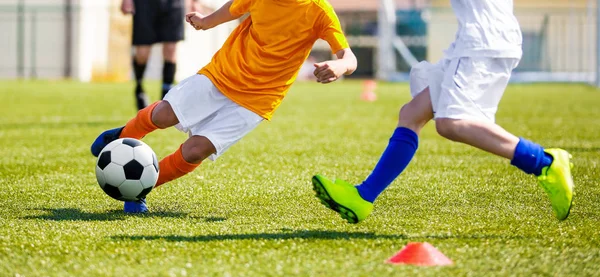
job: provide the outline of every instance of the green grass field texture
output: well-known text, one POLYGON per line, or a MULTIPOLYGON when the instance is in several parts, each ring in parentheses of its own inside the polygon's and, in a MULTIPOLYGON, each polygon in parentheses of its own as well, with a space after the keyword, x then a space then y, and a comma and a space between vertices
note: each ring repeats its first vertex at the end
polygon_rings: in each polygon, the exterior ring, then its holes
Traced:
MULTIPOLYGON (((102 130, 122 125, 135 114, 131 84, 87 84, 59 81, 1 81, 0 86, 0 196, 0 276, 425 276, 599 276, 600 270, 600 91, 583 85, 510 85, 500 106, 496 121, 508 130, 549 147, 560 147, 572 152, 577 195, 571 215, 564 223, 555 220, 546 196, 535 180, 509 165, 508 161, 469 147, 441 139, 431 122, 422 133, 419 150, 413 162, 376 203, 374 213, 361 224, 350 225, 320 204, 313 194, 310 177, 317 173, 358 183, 367 176, 380 156, 395 126, 399 109, 410 97, 407 84, 380 84, 377 91, 379 99, 372 103, 360 101, 361 83, 354 81, 330 84, 297 83, 271 121, 263 123, 215 162, 207 161, 191 174, 153 191, 148 198, 151 214, 135 216, 122 214, 122 203, 107 197, 96 183, 94 171, 95 159, 89 154, 89 145, 102 130), (383 262, 409 242, 429 242, 454 261, 456 265, 448 267, 423 267, 390 265, 383 262)), ((150 134, 144 139, 161 158, 174 151, 186 138, 185 134, 169 129, 150 134)), ((149 83, 152 99, 157 100, 159 83, 149 83)))

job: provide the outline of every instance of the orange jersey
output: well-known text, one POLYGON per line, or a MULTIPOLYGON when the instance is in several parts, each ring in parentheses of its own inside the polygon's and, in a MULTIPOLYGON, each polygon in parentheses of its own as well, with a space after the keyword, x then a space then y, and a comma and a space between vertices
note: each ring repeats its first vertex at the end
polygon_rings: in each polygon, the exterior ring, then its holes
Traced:
POLYGON ((308 56, 316 40, 320 38, 328 42, 333 53, 349 47, 336 14, 330 4, 325 0, 233 0, 229 13, 237 17, 247 13, 251 14, 232 33, 207 66, 197 73, 206 75, 223 94, 238 104, 269 120, 296 78, 301 67, 308 56))

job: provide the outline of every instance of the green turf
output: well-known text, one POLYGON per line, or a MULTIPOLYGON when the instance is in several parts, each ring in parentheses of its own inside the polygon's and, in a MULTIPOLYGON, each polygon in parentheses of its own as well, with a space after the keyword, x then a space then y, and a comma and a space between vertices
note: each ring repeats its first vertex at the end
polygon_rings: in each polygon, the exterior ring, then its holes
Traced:
MULTIPOLYGON (((516 85, 509 88, 501 104, 498 122, 510 131, 549 146, 565 148, 573 153, 575 166, 576 204, 568 220, 559 223, 553 216, 545 195, 534 179, 511 167, 507 161, 439 137, 431 123, 424 130, 416 158, 406 171, 377 202, 373 215, 359 225, 350 225, 321 205, 313 195, 310 179, 315 172, 359 183, 372 169, 394 128, 399 107, 410 98, 406 84, 382 84, 378 90, 379 100, 373 103, 360 102, 361 83, 352 82, 324 85, 302 83, 295 85, 272 121, 263 124, 232 148, 216 162, 206 162, 194 173, 152 192, 148 199, 152 214, 140 216, 128 216, 121 213, 122 203, 107 197, 96 183, 94 172, 95 159, 89 154, 89 145, 99 132, 122 124, 134 114, 131 84, 84 84, 69 82, 35 82, 1 81, 0 86, 0 202, 0 276, 290 276, 405 276, 409 275, 514 276, 550 275, 555 276, 592 276, 600 273, 600 91, 581 85, 516 85), (389 265, 383 262, 409 242, 429 242, 455 261, 455 266, 427 268, 389 265)), ((145 140, 161 157, 173 152, 187 136, 174 130, 151 133, 145 140)))

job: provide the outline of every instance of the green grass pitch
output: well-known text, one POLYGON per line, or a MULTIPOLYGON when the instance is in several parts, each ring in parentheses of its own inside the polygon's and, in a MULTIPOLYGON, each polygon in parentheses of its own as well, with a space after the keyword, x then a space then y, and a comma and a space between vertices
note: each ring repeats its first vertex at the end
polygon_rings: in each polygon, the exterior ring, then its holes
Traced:
MULTIPOLYGON (((314 196, 309 178, 316 173, 360 183, 374 166, 395 126, 399 107, 410 98, 406 84, 380 84, 376 103, 359 101, 361 83, 352 81, 327 85, 296 83, 271 122, 265 122, 215 162, 207 161, 193 173, 152 192, 148 198, 151 214, 138 216, 123 215, 121 203, 106 196, 96 183, 94 172, 95 159, 89 154, 89 145, 101 130, 122 125, 134 114, 132 84, 83 84, 63 81, 51 82, 1 81, 0 86, 0 245, 0 276, 410 276, 414 275, 433 276, 598 276, 600 270, 600 91, 581 85, 511 85, 507 91, 497 116, 497 122, 510 131, 548 146, 565 148, 572 153, 577 194, 570 218, 561 223, 554 218, 544 193, 533 178, 510 166, 509 162, 463 145, 446 141, 436 134, 432 123, 422 133, 419 150, 413 162, 376 203, 373 215, 359 225, 350 225, 320 204, 314 196), (390 265, 383 262, 409 242, 429 242, 454 261, 454 266, 428 268, 390 265)), ((144 139, 161 158, 175 150, 187 136, 171 129, 152 133, 144 139)), ((152 97, 157 100, 159 83, 151 83, 152 97)))

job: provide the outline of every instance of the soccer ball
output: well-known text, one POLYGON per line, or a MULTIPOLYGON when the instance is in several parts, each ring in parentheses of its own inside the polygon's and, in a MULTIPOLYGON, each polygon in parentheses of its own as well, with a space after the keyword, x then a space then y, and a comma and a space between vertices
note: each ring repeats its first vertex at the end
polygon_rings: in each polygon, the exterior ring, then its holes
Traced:
POLYGON ((140 140, 129 138, 118 139, 108 144, 99 154, 95 170, 98 183, 105 193, 115 199, 123 201, 135 201, 145 197, 152 189, 156 183, 158 178, 159 170, 157 158, 155 153, 149 146, 140 140))

